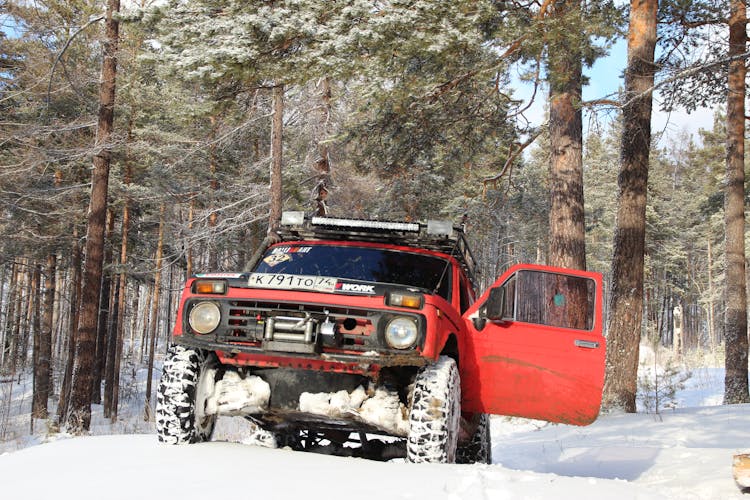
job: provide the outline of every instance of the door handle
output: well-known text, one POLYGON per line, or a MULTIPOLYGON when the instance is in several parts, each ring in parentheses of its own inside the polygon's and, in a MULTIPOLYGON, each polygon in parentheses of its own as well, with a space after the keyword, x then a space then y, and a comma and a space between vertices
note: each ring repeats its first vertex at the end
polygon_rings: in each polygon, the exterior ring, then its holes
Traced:
POLYGON ((575 346, 590 349, 597 349, 599 346, 599 342, 587 340, 577 339, 574 342, 575 346))

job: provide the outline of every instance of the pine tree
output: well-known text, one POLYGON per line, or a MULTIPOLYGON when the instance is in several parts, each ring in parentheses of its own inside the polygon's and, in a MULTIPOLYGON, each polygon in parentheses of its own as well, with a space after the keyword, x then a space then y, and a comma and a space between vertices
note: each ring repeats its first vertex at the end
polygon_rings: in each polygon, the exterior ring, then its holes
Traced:
POLYGON ((555 266, 586 270, 582 157, 583 153, 582 110, 582 54, 578 38, 583 34, 580 0, 557 0, 550 3, 549 16, 566 24, 566 30, 550 29, 550 46, 566 46, 568 50, 549 50, 547 62, 549 89, 549 121, 551 158, 549 178, 550 198, 550 214, 549 263, 555 266))
POLYGON ((81 320, 75 339, 75 355, 70 408, 66 420, 67 427, 74 432, 88 431, 90 426, 93 376, 96 350, 96 338, 98 322, 104 254, 109 174, 111 159, 111 140, 114 119, 115 91, 117 65, 116 58, 119 33, 119 21, 117 17, 120 7, 119 0, 108 0, 105 24, 106 30, 99 102, 99 117, 97 126, 96 143, 97 151, 93 159, 92 183, 87 227, 81 320))
POLYGON ((729 58, 736 57, 729 63, 727 105, 727 137, 726 180, 724 209, 725 213, 726 295, 725 338, 726 346, 724 403, 731 404, 750 402, 750 395, 748 387, 748 333, 747 311, 744 197, 745 191, 745 121, 746 75, 747 71, 744 56, 747 46, 747 20, 746 3, 742 0, 731 0, 729 23, 729 58))
POLYGON ((638 362, 643 312, 643 288, 646 218, 646 201, 651 140, 651 124, 652 90, 655 74, 654 55, 657 38, 657 0, 631 2, 628 44, 628 63, 625 74, 625 88, 623 108, 623 123, 618 182, 618 206, 612 269, 612 281, 608 322, 607 374, 604 392, 604 405, 635 413, 638 362))

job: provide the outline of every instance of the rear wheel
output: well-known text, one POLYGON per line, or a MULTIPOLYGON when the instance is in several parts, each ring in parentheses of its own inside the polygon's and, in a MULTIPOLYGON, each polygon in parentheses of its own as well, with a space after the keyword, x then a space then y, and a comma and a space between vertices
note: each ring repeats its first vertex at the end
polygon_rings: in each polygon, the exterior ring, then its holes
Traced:
POLYGON ((167 352, 157 393, 156 418, 156 428, 159 441, 170 444, 186 444, 207 441, 213 432, 216 416, 205 414, 206 401, 213 391, 216 361, 214 355, 202 350, 173 345, 167 352))
POLYGON ((446 356, 441 356, 437 362, 424 368, 417 374, 413 391, 409 419, 409 433, 407 441, 407 461, 415 463, 423 462, 438 463, 455 463, 460 415, 460 378, 455 360, 446 356))
POLYGON ((491 437, 490 432, 490 422, 489 415, 481 413, 478 417, 477 427, 469 441, 458 446, 456 460, 457 463, 468 464, 474 463, 491 464, 492 460, 491 437))

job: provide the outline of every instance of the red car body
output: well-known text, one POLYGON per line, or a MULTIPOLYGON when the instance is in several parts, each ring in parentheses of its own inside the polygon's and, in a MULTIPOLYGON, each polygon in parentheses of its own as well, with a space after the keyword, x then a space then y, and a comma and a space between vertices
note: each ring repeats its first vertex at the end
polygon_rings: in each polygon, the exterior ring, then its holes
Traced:
POLYGON ((597 273, 526 264, 510 267, 477 301, 472 284, 470 251, 452 252, 453 244, 425 245, 392 238, 379 239, 368 232, 365 237, 297 234, 289 231, 283 242, 270 246, 265 256, 266 272, 218 273, 199 275, 186 281, 174 330, 174 342, 215 352, 221 364, 247 368, 280 368, 310 372, 361 375, 377 382, 385 372, 401 374, 401 367, 417 369, 447 354, 457 360, 461 383, 461 411, 466 415, 481 413, 518 416, 579 425, 590 424, 599 414, 605 367, 605 340, 602 333, 602 276, 597 273), (432 257, 445 263, 445 276, 440 277, 442 292, 322 275, 305 274, 297 277, 282 273, 267 272, 271 265, 287 263, 322 246, 339 246, 345 251, 385 251, 392 255, 432 257), (419 327, 419 339, 411 349, 395 349, 383 342, 385 321, 401 315, 412 319, 419 327), (204 300, 219 303, 222 313, 221 333, 199 334, 191 330, 189 319, 191 307, 204 300), (392 304, 392 295, 402 293, 414 299, 408 306, 392 304), (197 288, 207 283, 217 285, 207 293, 197 288), (280 328, 275 334, 271 322, 280 328))

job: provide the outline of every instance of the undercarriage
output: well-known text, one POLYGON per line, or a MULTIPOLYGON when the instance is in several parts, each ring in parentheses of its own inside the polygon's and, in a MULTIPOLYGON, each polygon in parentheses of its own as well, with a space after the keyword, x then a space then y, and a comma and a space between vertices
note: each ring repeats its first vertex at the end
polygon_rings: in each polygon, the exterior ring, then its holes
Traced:
POLYGON ((384 461, 406 457, 406 441, 404 437, 395 437, 376 427, 354 420, 325 418, 312 414, 305 414, 300 412, 296 414, 286 413, 282 416, 272 412, 259 416, 249 416, 248 419, 262 429, 273 435, 276 448, 288 447, 293 450, 340 456, 347 456, 384 461))
MULTIPOLYGON (((472 443, 472 421, 461 418, 459 381, 455 360, 442 356, 437 363, 421 369, 405 367, 386 370, 375 380, 360 375, 274 368, 256 370, 223 365, 213 353, 173 344, 168 353, 157 396, 156 423, 160 441, 172 444, 194 443, 209 440, 218 416, 240 416, 252 421, 265 436, 261 441, 276 447, 288 447, 295 450, 381 460, 400 458, 413 462, 453 462, 476 448, 472 443)), ((480 435, 481 442, 489 442, 489 433, 480 435)), ((471 456, 472 462, 485 459, 471 456)), ((488 446, 476 450, 487 452, 488 446)))

